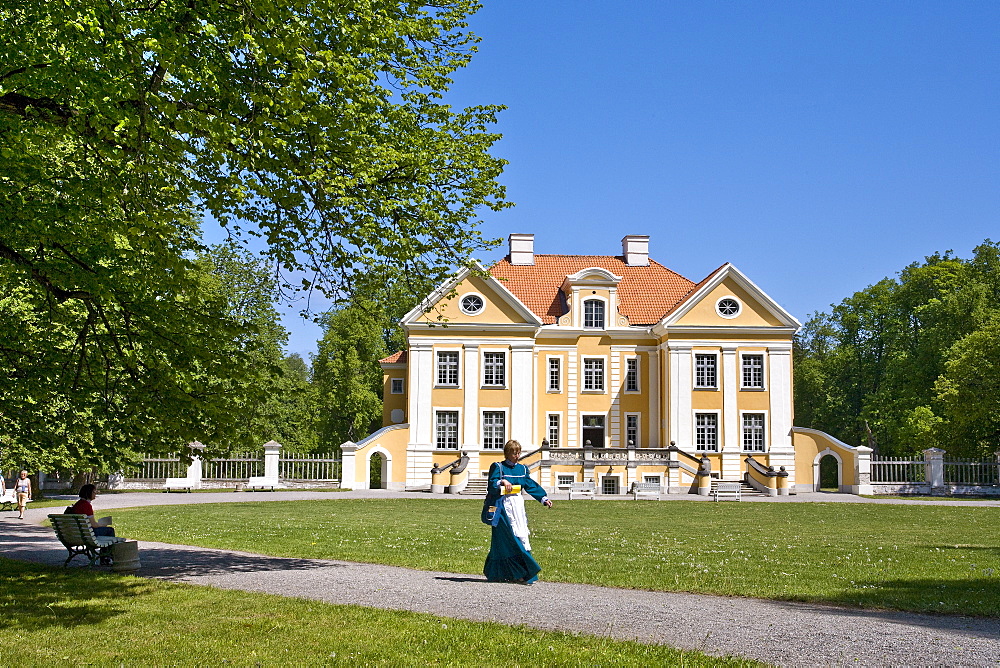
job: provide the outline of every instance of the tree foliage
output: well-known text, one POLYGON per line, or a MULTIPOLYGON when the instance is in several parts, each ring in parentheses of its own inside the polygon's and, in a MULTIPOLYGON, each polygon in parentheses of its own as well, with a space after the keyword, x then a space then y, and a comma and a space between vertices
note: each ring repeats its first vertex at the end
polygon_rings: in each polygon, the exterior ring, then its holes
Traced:
POLYGON ((488 243, 477 231, 476 210, 506 207, 497 177, 505 163, 488 153, 498 136, 489 131, 499 106, 452 110, 443 100, 454 70, 467 64, 477 40, 466 28, 466 17, 478 7, 468 0, 429 3, 304 1, 287 3, 185 0, 44 2, 11 0, 0 7, 0 284, 3 290, 0 354, 11 381, 0 394, 0 439, 20 453, 44 448, 45 457, 95 462, 126 458, 134 448, 170 450, 186 440, 232 444, 245 429, 245 412, 262 410, 253 395, 261 332, 242 320, 197 263, 208 251, 199 234, 198 220, 218 220, 237 241, 263 240, 265 257, 302 288, 319 287, 338 299, 348 297, 358 276, 384 280, 407 272, 438 278, 488 243))
POLYGON ((884 279, 835 305, 830 314, 820 313, 811 318, 797 337, 795 391, 796 423, 822 429, 850 443, 873 444, 885 454, 909 454, 935 445, 957 454, 986 455, 1000 448, 1000 389, 993 374, 1000 363, 1000 349, 991 343, 1000 315, 1000 245, 987 240, 975 249, 973 258, 964 261, 948 252, 932 255, 901 270, 898 279, 884 279))

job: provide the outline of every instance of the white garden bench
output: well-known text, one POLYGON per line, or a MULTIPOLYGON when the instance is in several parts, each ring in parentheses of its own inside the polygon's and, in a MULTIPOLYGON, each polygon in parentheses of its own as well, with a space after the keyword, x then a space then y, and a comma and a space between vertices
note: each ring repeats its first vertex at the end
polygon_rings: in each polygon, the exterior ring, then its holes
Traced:
POLYGON ((264 477, 249 477, 246 486, 246 488, 252 491, 268 489, 273 492, 279 485, 280 481, 276 479, 264 477))
POLYGON ((63 545, 68 549, 69 555, 64 563, 66 567, 75 556, 82 555, 89 559, 89 565, 93 566, 100 558, 112 558, 111 547, 117 543, 125 542, 125 538, 108 536, 96 536, 86 515, 78 514, 50 514, 48 516, 57 537, 63 545))
POLYGON ((659 482, 633 482, 632 489, 633 499, 637 500, 640 495, 645 496, 655 496, 658 501, 661 495, 661 487, 659 482))
POLYGON ((569 494, 569 500, 573 500, 574 496, 594 499, 596 492, 596 484, 593 482, 573 482, 570 487, 569 494))
POLYGON ((712 483, 712 487, 710 493, 716 502, 721 497, 729 497, 733 498, 737 501, 741 500, 742 482, 731 482, 720 481, 712 483))
POLYGON ((196 484, 195 482, 187 478, 166 478, 164 484, 164 488, 168 493, 172 490, 185 490, 190 493, 196 484))
MULTIPOLYGON (((17 506, 17 499, 15 491, 12 489, 8 489, 0 498, 0 505, 2 510, 14 510, 17 506)), ((32 499, 28 499, 27 502, 30 503, 32 499)))

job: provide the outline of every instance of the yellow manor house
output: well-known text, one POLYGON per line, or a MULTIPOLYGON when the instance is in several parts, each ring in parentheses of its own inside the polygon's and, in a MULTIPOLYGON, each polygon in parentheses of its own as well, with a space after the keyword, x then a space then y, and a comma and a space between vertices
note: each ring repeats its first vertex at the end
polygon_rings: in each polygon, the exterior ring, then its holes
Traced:
POLYGON ((793 428, 792 339, 801 324, 729 262, 696 284, 648 257, 649 236, 625 235, 621 255, 536 255, 532 234, 511 234, 508 256, 485 271, 464 270, 440 287, 403 318, 409 348, 384 359, 384 427, 364 440, 343 445, 343 484, 357 489, 376 484, 392 489, 429 489, 434 492, 483 492, 489 465, 503 458, 502 445, 511 438, 519 440, 532 475, 548 490, 618 494, 640 490, 645 493, 708 493, 714 482, 741 482, 773 495, 818 488, 819 460, 829 454, 837 460, 841 490, 867 492, 869 449, 851 447, 815 430, 793 428))

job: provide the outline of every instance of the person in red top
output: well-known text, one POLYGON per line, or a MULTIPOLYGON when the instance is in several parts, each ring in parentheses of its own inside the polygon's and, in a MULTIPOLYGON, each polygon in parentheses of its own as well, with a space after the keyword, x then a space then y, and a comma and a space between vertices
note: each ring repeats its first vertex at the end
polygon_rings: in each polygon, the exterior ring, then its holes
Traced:
POLYGON ((95 485, 91 484, 85 484, 80 489, 79 496, 81 497, 71 506, 66 511, 67 514, 77 514, 86 515, 92 528, 96 536, 115 536, 115 531, 113 527, 108 525, 103 525, 95 519, 93 507, 91 502, 97 498, 97 489, 95 485))

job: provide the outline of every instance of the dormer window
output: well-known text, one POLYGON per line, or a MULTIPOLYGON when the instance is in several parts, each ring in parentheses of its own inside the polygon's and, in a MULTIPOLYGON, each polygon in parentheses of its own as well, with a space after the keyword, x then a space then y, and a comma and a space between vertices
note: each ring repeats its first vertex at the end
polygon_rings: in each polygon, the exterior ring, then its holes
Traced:
POLYGON ((584 301, 584 327, 594 329, 603 329, 605 326, 605 305, 602 300, 592 299, 584 301))

